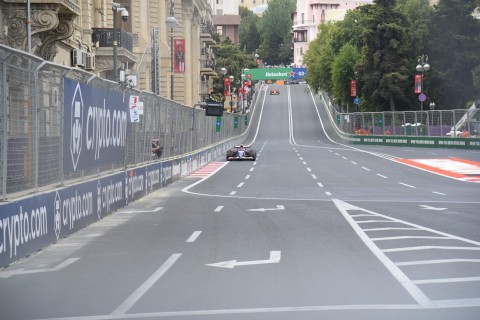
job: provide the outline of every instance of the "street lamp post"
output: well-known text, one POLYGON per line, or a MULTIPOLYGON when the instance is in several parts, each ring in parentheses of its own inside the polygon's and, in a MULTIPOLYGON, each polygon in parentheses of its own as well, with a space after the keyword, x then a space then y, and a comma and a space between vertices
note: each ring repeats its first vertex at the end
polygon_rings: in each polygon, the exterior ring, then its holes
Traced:
POLYGON ((431 119, 431 125, 433 128, 433 117, 435 108, 435 104, 432 100, 432 102, 430 102, 429 107, 432 112, 431 119))
POLYGON ((422 54, 422 55, 418 57, 418 65, 416 66, 416 70, 420 72, 421 72, 421 94, 419 98, 421 102, 421 118, 420 122, 422 121, 423 105, 423 101, 425 100, 423 84, 424 82, 424 72, 429 70, 430 69, 430 65, 428 63, 428 56, 422 54))
POLYGON ((242 114, 245 114, 245 110, 248 97, 248 95, 246 92, 245 87, 245 83, 247 76, 246 74, 250 71, 249 70, 248 68, 243 68, 241 76, 242 82, 241 87, 242 85, 242 96, 243 94, 242 103, 242 114))
POLYGON ((112 8, 113 14, 113 35, 112 39, 113 53, 113 61, 114 81, 118 82, 119 78, 117 70, 118 41, 117 36, 117 12, 121 12, 122 19, 123 21, 127 21, 129 16, 129 14, 126 8, 122 7, 121 4, 113 2, 112 8))
POLYGON ((225 94, 225 87, 224 83, 225 79, 225 76, 227 72, 227 69, 224 67, 223 66, 220 70, 220 74, 222 74, 222 90, 223 100, 223 104, 225 104, 225 99, 226 101, 225 94))
POLYGON ((166 20, 166 24, 170 29, 170 48, 171 52, 170 59, 170 73, 171 71, 170 78, 170 83, 171 81, 170 88, 170 97, 172 101, 174 98, 174 57, 173 36, 173 28, 177 27, 178 23, 177 19, 174 16, 174 0, 170 0, 170 11, 169 15, 166 20))

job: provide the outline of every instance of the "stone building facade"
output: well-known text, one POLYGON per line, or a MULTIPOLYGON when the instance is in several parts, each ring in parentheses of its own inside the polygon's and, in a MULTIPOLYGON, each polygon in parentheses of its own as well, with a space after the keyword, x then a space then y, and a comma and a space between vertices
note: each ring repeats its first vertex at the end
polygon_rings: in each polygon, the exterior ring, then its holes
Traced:
POLYGON ((126 80, 136 76, 136 89, 155 92, 166 97, 170 97, 171 87, 171 36, 175 43, 182 43, 184 62, 181 69, 175 68, 173 74, 173 99, 186 105, 192 106, 207 97, 213 80, 217 75, 215 71, 215 47, 212 9, 208 0, 117 0, 115 4, 110 0, 0 0, 0 43, 33 54, 51 62, 83 69, 99 77, 115 80, 124 75, 126 80), (114 72, 113 30, 115 26, 117 31, 117 76, 114 72), (179 24, 170 30, 166 23, 171 11, 179 24), (125 15, 124 7, 128 13, 128 19, 124 19, 125 15))

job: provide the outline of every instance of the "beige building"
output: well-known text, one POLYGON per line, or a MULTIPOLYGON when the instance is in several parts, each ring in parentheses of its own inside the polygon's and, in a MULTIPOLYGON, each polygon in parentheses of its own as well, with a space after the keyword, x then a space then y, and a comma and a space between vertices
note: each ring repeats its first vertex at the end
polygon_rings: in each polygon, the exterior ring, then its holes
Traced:
POLYGON ((214 70, 215 64, 214 47, 215 47, 212 9, 208 0, 117 0, 116 4, 110 0, 0 0, 0 43, 21 50, 27 51, 48 61, 83 69, 100 77, 115 80, 125 80, 127 84, 134 84, 136 78, 136 89, 156 92, 165 97, 171 97, 171 39, 175 43, 174 50, 173 94, 174 100, 191 106, 207 97, 213 78, 218 76, 214 70), (166 21, 172 9, 178 24, 173 29, 167 27, 166 21), (114 26, 117 30, 117 50, 114 50, 114 26), (116 51, 118 73, 114 73, 114 51, 116 51), (183 64, 181 55, 178 51, 183 51, 183 64))

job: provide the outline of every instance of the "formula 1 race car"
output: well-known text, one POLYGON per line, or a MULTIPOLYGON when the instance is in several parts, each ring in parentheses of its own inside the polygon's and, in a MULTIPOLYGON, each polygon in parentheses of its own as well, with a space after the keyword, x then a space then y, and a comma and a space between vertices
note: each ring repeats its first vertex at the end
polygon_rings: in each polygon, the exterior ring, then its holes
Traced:
POLYGON ((256 150, 255 150, 249 146, 245 146, 241 145, 240 146, 236 146, 228 150, 226 154, 226 159, 227 161, 234 160, 248 160, 255 161, 256 159, 256 150))
POLYGON ((270 92, 270 95, 279 95, 279 90, 274 88, 274 90, 273 88, 270 92))

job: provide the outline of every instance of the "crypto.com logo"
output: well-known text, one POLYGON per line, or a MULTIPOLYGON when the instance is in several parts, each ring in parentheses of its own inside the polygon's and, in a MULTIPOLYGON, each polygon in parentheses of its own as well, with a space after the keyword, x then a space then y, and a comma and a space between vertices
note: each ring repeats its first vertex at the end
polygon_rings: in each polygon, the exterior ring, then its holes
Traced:
POLYGON ((71 106, 71 127, 70 148, 72 160, 73 168, 75 172, 79 160, 82 147, 83 116, 83 111, 84 107, 81 89, 79 83, 77 83, 71 106))

